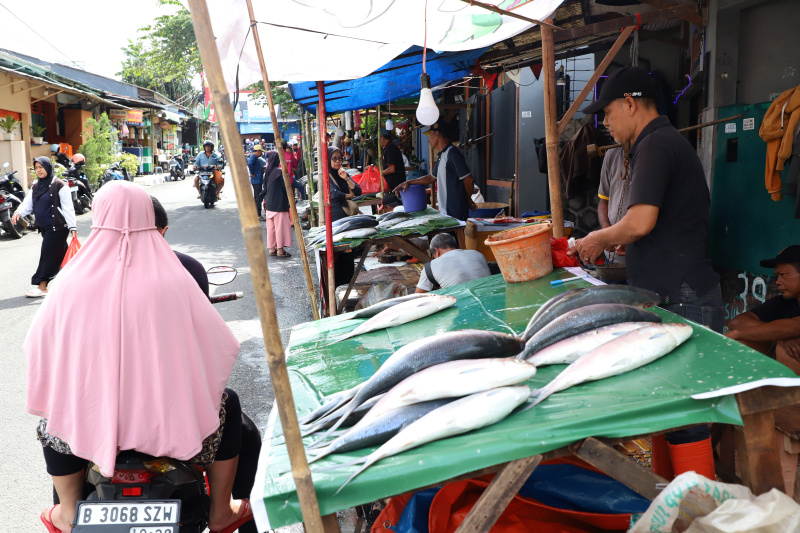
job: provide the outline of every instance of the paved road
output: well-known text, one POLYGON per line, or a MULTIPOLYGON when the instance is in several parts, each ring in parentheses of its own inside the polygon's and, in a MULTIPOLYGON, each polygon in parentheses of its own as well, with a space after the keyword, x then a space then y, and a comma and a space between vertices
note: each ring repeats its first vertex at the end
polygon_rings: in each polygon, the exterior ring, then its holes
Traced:
MULTIPOLYGON (((37 515, 52 504, 51 483, 46 473, 40 445, 34 436, 37 418, 25 412, 26 368, 22 344, 41 301, 24 298, 24 294, 30 287, 30 278, 37 265, 41 239, 36 233, 28 233, 22 239, 13 240, 5 235, 0 236, 0 262, 3 266, 0 281, 0 323, 2 327, 0 354, 0 426, 4 440, 0 462, 0 530, 20 533, 44 531, 37 515)), ((212 293, 243 291, 246 299, 215 305, 241 343, 240 355, 228 384, 240 394, 243 406, 263 431, 274 397, 268 374, 264 348, 233 188, 229 180, 221 201, 214 209, 204 210, 188 180, 147 187, 148 192, 162 202, 169 216, 169 229, 165 237, 174 249, 192 255, 205 266, 232 265, 238 269, 239 275, 231 284, 211 289, 212 293)), ((297 246, 290 249, 293 258, 268 257, 282 338, 285 346, 292 326, 312 319, 297 246)), ((79 239, 84 240, 91 232, 91 212, 78 217, 79 239)))

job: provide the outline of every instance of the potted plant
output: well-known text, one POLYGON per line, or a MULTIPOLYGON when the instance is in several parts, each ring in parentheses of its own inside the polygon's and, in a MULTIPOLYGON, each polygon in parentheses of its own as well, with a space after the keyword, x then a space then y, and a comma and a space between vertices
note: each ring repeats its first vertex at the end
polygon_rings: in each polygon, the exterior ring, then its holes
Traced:
POLYGON ((15 119, 10 115, 6 115, 0 122, 0 128, 6 132, 4 136, 6 140, 15 140, 15 136, 14 131, 20 122, 15 119))
POLYGON ((34 144, 43 144, 43 134, 47 128, 43 126, 38 124, 32 124, 32 136, 34 144))

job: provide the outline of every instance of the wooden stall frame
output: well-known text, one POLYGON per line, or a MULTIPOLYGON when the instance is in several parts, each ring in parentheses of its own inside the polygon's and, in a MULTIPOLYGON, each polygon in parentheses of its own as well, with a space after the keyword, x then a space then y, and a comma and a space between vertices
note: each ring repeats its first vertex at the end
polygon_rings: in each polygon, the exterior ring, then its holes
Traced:
MULTIPOLYGON (((290 176, 283 147, 276 136, 276 150, 279 156, 283 180, 289 203, 291 216, 294 223, 295 233, 303 265, 307 289, 314 320, 319 320, 320 316, 314 291, 315 291, 300 221, 297 212, 292 183, 292 177, 290 176)), ((257 54, 268 103, 272 124, 279 129, 273 98, 264 59, 257 25, 251 0, 246 0, 257 54)))
MULTIPOLYGON (((325 104, 325 89, 323 81, 316 81, 319 96, 318 113, 318 139, 319 179, 324 201, 324 218, 326 229, 326 250, 333 250, 330 189, 327 135, 327 118, 325 104)), ((336 312, 335 291, 335 276, 333 262, 333 252, 327 255, 328 297, 329 316, 334 316, 336 312)))
MULTIPOLYGON (((270 279, 262 230, 251 194, 248 169, 242 152, 230 154, 230 166, 251 274, 267 355, 267 360, 279 415, 285 438, 306 530, 315 533, 324 533, 324 529, 317 498, 301 437, 278 324, 276 307, 270 279)), ((206 0, 188 0, 189 7, 201 57, 204 65, 212 100, 218 114, 220 129, 226 146, 236 146, 240 139, 231 103, 228 95, 206 0)))
POLYGON ((549 191, 550 203, 553 225, 553 237, 558 239, 564 236, 564 219, 561 190, 560 165, 558 145, 558 134, 556 100, 556 88, 553 31, 551 27, 541 26, 541 33, 542 51, 543 55, 542 64, 542 75, 544 79, 544 112, 549 191))

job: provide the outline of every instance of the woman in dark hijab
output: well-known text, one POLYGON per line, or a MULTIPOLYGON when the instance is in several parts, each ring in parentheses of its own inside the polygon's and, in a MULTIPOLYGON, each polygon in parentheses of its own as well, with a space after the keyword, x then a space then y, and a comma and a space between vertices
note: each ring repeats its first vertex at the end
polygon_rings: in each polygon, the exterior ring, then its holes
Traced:
POLYGON ((77 237, 76 221, 74 209, 69 188, 64 181, 55 178, 52 164, 49 158, 45 156, 34 158, 34 170, 38 178, 34 183, 31 190, 12 217, 12 223, 16 224, 20 218, 34 213, 38 230, 43 238, 38 267, 31 280, 31 284, 37 286, 26 293, 28 298, 38 298, 46 295, 48 283, 56 276, 67 250, 67 239, 71 233, 73 237, 77 237))
POLYGON ((280 257, 290 257, 290 254, 284 248, 292 245, 291 220, 289 212, 289 202, 282 176, 282 171, 277 151, 269 151, 266 155, 267 162, 263 197, 264 197, 267 234, 267 243, 270 255, 280 257))
POLYGON ((349 215, 344 212, 343 205, 346 201, 362 194, 362 190, 360 186, 353 181, 342 167, 343 163, 343 156, 341 150, 333 146, 328 146, 328 152, 329 172, 331 184, 330 190, 331 210, 331 220, 335 221, 349 215))

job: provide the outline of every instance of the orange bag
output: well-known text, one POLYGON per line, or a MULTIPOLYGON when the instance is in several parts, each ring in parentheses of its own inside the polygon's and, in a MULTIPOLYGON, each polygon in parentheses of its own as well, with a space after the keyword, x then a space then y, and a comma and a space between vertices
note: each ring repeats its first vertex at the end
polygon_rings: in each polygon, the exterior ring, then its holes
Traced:
POLYGON ((355 175, 352 179, 362 188, 362 194, 372 193, 381 191, 381 178, 383 182, 383 192, 391 192, 385 179, 381 176, 378 167, 370 164, 362 174, 355 175))
POLYGON ((66 253, 62 261, 60 268, 63 269, 70 259, 71 259, 77 254, 81 247, 81 245, 77 237, 73 237, 72 241, 70 243, 66 253))

